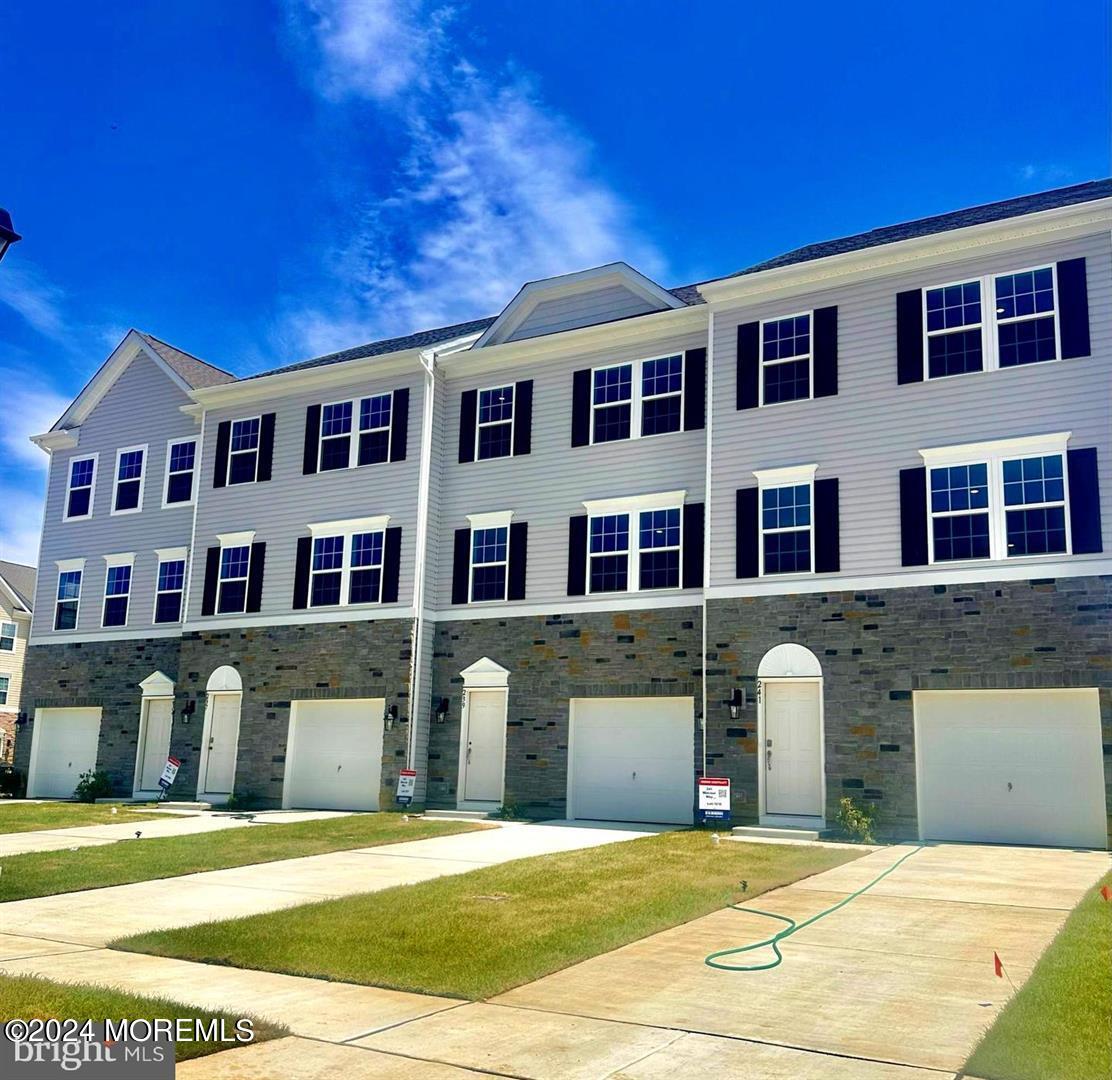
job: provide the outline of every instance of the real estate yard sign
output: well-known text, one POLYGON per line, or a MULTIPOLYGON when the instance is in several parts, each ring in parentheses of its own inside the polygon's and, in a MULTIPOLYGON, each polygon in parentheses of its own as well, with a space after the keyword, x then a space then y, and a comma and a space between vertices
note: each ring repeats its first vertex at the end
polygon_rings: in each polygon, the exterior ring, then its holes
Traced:
POLYGON ((411 769, 402 769, 399 773, 396 797, 396 801, 403 806, 409 805, 412 801, 415 789, 416 771, 411 769))
POLYGON ((167 760, 160 778, 158 782, 160 787, 164 790, 168 789, 174 782, 181 764, 180 760, 170 756, 167 760))
POLYGON ((729 823, 731 815, 730 792, 730 782, 729 778, 702 777, 698 778, 698 804, 700 820, 704 822, 712 821, 729 823))

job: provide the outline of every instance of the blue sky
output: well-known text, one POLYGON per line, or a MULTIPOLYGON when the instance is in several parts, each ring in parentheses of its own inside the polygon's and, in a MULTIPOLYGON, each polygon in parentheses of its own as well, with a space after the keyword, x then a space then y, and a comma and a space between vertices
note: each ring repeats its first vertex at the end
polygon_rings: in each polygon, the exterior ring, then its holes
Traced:
POLYGON ((929 5, 568 0, 546 5, 507 0, 444 4, 422 0, 194 0, 187 5, 14 2, 6 7, 0 49, 0 100, 4 107, 0 200, 27 238, 0 265, 0 370, 6 405, 0 461, 0 557, 33 561, 37 547, 45 458, 25 437, 49 426, 130 325, 144 329, 240 374, 380 337, 497 312, 523 281, 623 258, 669 286, 710 278, 812 240, 1109 174, 1110 115, 1107 4, 1016 0, 1006 7, 939 1, 929 5))

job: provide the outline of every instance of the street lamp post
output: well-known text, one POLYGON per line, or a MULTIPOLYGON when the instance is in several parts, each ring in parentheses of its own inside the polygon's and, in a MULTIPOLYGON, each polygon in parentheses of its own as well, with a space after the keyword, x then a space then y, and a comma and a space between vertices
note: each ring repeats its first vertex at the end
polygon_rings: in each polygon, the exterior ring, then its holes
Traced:
POLYGON ((21 235, 14 231, 11 216, 7 210, 0 208, 0 259, 1 261, 10 246, 22 239, 21 235))

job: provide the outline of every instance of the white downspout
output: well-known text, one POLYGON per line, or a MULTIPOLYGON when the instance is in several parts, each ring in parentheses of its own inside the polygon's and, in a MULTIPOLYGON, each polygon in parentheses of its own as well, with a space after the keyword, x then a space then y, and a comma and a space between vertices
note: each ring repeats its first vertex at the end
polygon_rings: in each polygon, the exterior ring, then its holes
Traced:
POLYGON ((712 467, 713 425, 714 345, 715 313, 713 309, 709 313, 708 326, 706 416, 705 439, 705 508, 703 565, 702 624, 702 775, 707 776, 707 735, 708 713, 707 669, 708 630, 707 625, 707 592, 711 583, 712 497, 712 467))
POLYGON ((200 500, 202 479, 205 474, 203 466, 207 412, 207 408, 203 408, 195 458, 192 516, 190 538, 187 556, 187 568, 182 605, 181 619, 182 637, 189 619, 189 605, 196 562, 196 552, 197 518, 200 500))

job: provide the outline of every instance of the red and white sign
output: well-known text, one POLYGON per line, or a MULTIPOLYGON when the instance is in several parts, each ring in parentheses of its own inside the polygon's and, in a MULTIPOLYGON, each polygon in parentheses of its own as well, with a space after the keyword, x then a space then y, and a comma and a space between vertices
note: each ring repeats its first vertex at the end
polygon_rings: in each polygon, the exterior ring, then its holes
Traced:
POLYGON ((164 789, 169 788, 175 780, 181 763, 180 760, 170 756, 167 761, 159 780, 159 785, 164 789))
POLYGON ((699 777, 698 782, 698 807, 700 811, 730 811, 730 782, 729 778, 707 777, 699 777))
POLYGON ((416 770, 408 769, 402 769, 399 773, 396 797, 397 802, 407 806, 412 800, 415 790, 416 770))

